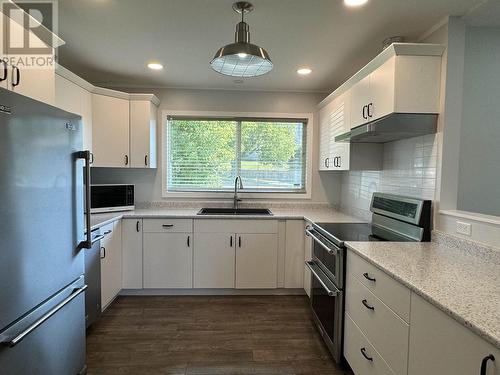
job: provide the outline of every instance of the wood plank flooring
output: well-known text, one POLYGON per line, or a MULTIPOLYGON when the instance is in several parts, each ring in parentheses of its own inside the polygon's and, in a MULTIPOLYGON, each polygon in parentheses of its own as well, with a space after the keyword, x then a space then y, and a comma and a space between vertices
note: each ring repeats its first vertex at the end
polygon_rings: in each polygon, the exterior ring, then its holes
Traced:
POLYGON ((237 375, 246 374, 345 375, 353 373, 338 368, 331 359, 311 319, 307 297, 301 296, 192 296, 142 297, 118 297, 94 326, 89 329, 87 339, 87 362, 89 375, 112 374, 138 374, 142 375, 157 374, 206 374, 237 375))

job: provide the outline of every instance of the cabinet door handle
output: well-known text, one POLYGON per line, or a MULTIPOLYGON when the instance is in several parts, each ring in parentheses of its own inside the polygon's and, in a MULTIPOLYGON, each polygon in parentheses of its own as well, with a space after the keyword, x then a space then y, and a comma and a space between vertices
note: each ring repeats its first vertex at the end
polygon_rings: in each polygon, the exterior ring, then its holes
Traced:
POLYGON ((163 224, 162 227, 165 228, 170 228, 174 227, 174 224, 163 224))
POLYGON ((94 157, 93 153, 90 153, 90 159, 89 163, 92 164, 94 163, 94 157))
POLYGON ((364 278, 370 281, 375 282, 376 282, 376 279, 372 277, 370 277, 368 273, 364 272, 366 273, 363 273, 364 278))
POLYGON ((495 357, 491 354, 483 358, 482 363, 481 361, 480 375, 486 375, 487 373, 487 365, 490 360, 493 362, 495 361, 495 357))
POLYGON ((125 155, 125 165, 128 165, 129 163, 129 159, 128 155, 125 155))
POLYGON ((233 247, 233 236, 230 236, 230 247, 233 247))
POLYGON ((187 239, 187 247, 190 247, 190 237, 188 234, 187 239))
POLYGON ((366 347, 365 349, 364 347, 360 349, 361 354, 365 357, 364 358, 371 362, 373 362, 373 357, 368 356, 366 353, 366 347))
POLYGON ((341 156, 339 156, 338 159, 338 167, 340 168, 342 164, 341 160, 341 156))
POLYGON ((108 234, 112 233, 112 230, 108 230, 104 232, 104 235, 108 235, 108 234))
POLYGON ((363 105, 362 114, 363 118, 366 119, 367 119, 367 116, 365 112, 367 108, 366 104, 364 107, 363 105))
POLYGON ((336 168, 340 167, 339 162, 339 157, 335 157, 334 161, 334 165, 336 168))
POLYGON ((103 259, 106 257, 106 249, 105 247, 101 247, 101 253, 100 258, 103 259))
POLYGON ((148 166, 148 155, 145 155, 145 165, 148 166))
POLYGON ((374 307, 369 305, 366 299, 364 299, 363 298, 362 303, 367 309, 374 311, 374 307))
POLYGON ((326 158, 325 161, 325 167, 328 168, 329 168, 329 162, 330 158, 326 158))
POLYGON ((15 87, 19 85, 21 77, 20 76, 20 70, 17 66, 13 66, 12 69, 12 77, 13 75, 12 82, 12 87, 15 87))
POLYGON ((373 117, 373 114, 371 109, 373 108, 373 103, 369 103, 367 107, 367 114, 369 118, 373 117))
POLYGON ((0 60, 3 66, 3 75, 1 79, 0 78, 0 82, 6 80, 8 76, 8 68, 7 61, 2 59, 3 60, 0 60))
POLYGON ((238 246, 241 248, 242 243, 241 238, 241 236, 239 236, 238 239, 238 246))
POLYGON ((136 231, 139 232, 140 232, 140 221, 137 221, 136 224, 136 231))

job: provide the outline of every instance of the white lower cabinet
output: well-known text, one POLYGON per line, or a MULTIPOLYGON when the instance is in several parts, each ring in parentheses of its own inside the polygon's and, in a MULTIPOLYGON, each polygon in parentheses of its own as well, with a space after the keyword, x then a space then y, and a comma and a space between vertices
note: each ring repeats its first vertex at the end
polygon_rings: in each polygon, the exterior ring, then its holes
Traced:
POLYGON ((463 375, 483 375, 480 371, 482 362, 486 360, 486 370, 485 375, 500 375, 500 351, 467 328, 414 293, 411 298, 411 317, 409 366, 408 375, 440 375, 444 374, 463 375), (495 358, 495 362, 485 359, 492 354, 495 358))
POLYGON ((101 228, 101 233, 105 236, 101 242, 101 302, 102 310, 106 308, 118 294, 122 288, 122 254, 121 221, 118 220, 101 228))
POLYGON ((500 350, 492 345, 470 330, 376 267, 349 250, 347 268, 346 305, 344 339, 344 355, 356 375, 402 374, 415 375, 500 375, 500 350), (481 372, 482 362, 486 366, 485 372, 481 372), (488 356, 493 356, 495 361, 490 360, 488 356))
POLYGON ((193 265, 194 263, 194 288, 239 288, 244 289, 277 288, 278 268, 278 220, 231 220, 201 219, 194 222, 195 243, 193 265))
POLYGON ((192 280, 193 256, 193 237, 192 233, 144 233, 143 242, 143 288, 192 288, 193 284, 192 280))
POLYGON ((380 355, 370 343, 357 325, 353 321, 347 313, 345 317, 344 348, 344 354, 355 375, 394 375, 394 374, 380 355))
POLYGON ((193 264, 194 266, 194 288, 234 288, 235 284, 235 237, 234 233, 197 233, 195 230, 195 244, 193 264))
POLYGON ((277 288, 277 264, 278 238, 276 234, 237 234, 236 253, 236 288, 245 289, 273 288, 277 288))
POLYGON ((349 275, 347 278, 346 311, 363 333, 369 340, 394 372, 396 374, 406 374, 407 366, 409 325, 398 316, 386 305, 355 278, 349 275))
POLYGON ((122 269, 122 274, 123 280, 122 287, 125 289, 141 289, 143 286, 143 244, 142 219, 122 219, 122 250, 123 254, 122 269))

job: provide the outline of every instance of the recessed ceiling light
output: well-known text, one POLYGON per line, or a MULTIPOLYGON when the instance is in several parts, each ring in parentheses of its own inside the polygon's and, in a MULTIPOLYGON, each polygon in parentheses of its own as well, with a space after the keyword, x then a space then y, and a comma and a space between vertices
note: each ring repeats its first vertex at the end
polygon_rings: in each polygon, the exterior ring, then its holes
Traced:
POLYGON ((151 62, 153 63, 148 63, 147 66, 149 69, 155 70, 159 70, 163 69, 163 65, 159 63, 155 63, 151 62))
POLYGON ((247 57, 248 56, 247 53, 239 53, 237 54, 239 58, 243 59, 247 57))
POLYGON ((297 70, 297 73, 300 75, 308 75, 313 71, 309 68, 301 68, 297 70))
POLYGON ((352 7, 355 7, 363 5, 367 3, 369 1, 367 0, 344 0, 345 5, 352 7))

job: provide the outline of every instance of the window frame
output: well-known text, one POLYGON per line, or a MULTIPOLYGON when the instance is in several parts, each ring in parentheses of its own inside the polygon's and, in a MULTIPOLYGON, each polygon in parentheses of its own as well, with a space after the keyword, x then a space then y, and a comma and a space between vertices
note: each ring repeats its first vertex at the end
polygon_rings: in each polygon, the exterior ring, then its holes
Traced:
POLYGON ((202 118, 206 117, 234 119, 235 118, 264 119, 307 120, 306 129, 305 181, 305 191, 301 192, 250 192, 240 191, 239 196, 244 199, 311 199, 312 157, 314 118, 313 113, 302 113, 236 112, 192 111, 164 110, 162 111, 160 131, 161 133, 161 159, 162 198, 169 198, 225 199, 233 199, 233 193, 229 191, 199 191, 195 192, 183 191, 167 191, 168 165, 168 143, 166 125, 169 117, 198 117, 202 118))

